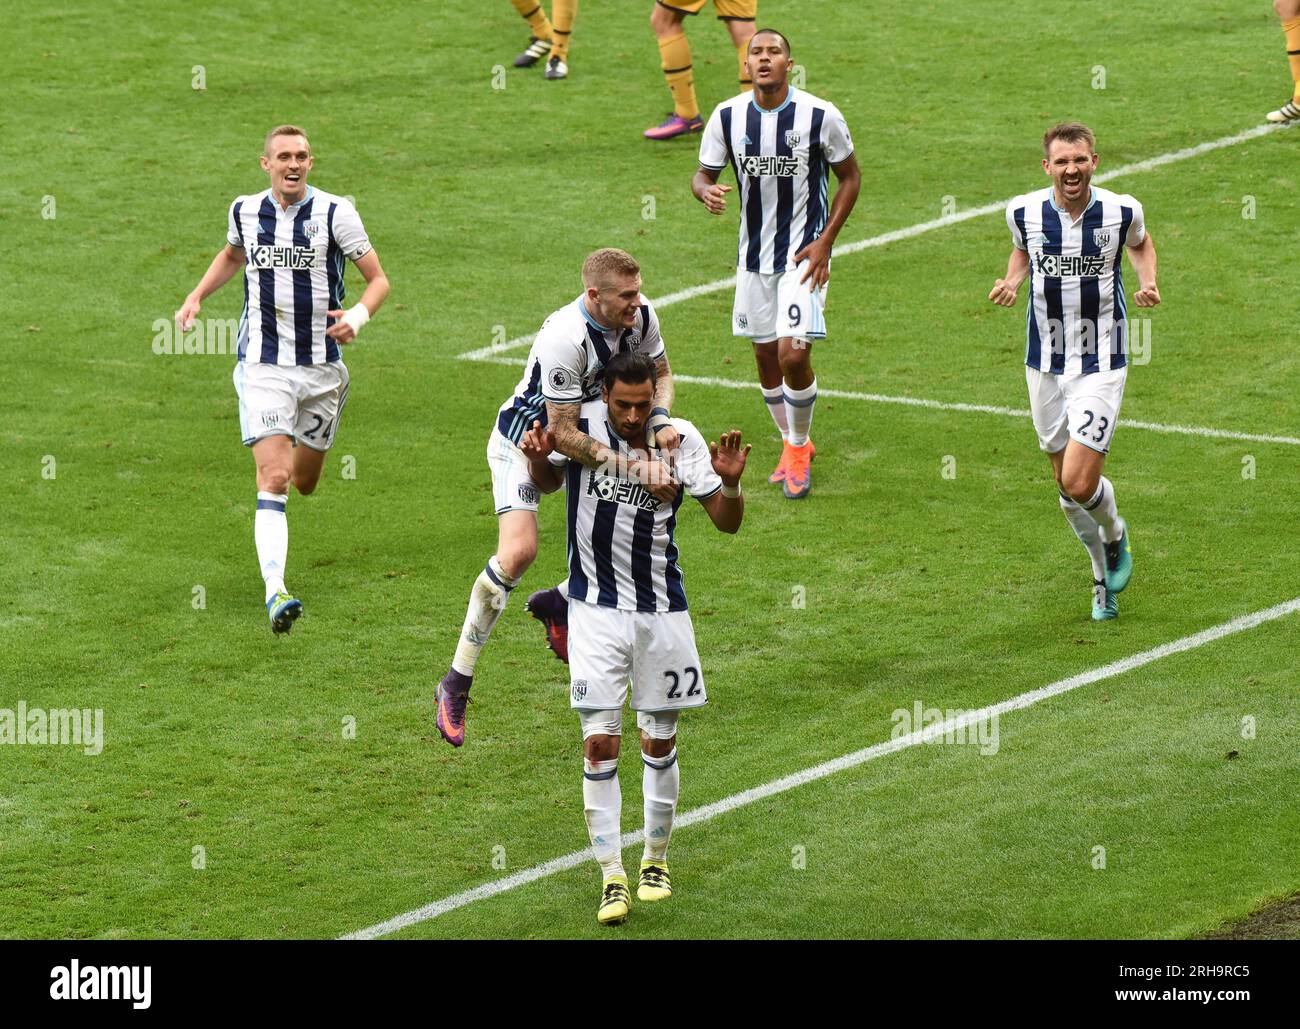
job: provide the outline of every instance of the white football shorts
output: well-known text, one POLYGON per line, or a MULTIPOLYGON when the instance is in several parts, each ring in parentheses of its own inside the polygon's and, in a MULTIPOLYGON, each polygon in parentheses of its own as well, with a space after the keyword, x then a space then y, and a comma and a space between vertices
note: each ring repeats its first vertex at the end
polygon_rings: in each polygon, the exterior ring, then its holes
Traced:
POLYGON ((1073 440, 1103 454, 1108 452, 1118 420, 1128 367, 1089 373, 1051 374, 1026 365, 1026 372, 1032 418, 1039 440, 1040 449, 1048 453, 1059 453, 1073 440))
POLYGON ((631 686, 631 708, 639 712, 663 712, 702 706, 708 701, 689 611, 657 612, 626 611, 571 599, 569 606, 569 648, 572 709, 603 711, 621 710, 628 697, 629 681, 631 686))
POLYGON ((772 342, 780 338, 823 339, 827 335, 824 311, 826 287, 813 290, 811 280, 800 284, 799 280, 807 266, 806 261, 794 270, 769 275, 738 269, 733 314, 733 334, 749 338, 756 343, 772 342))
POLYGON ((495 511, 498 515, 515 510, 537 512, 539 504, 539 491, 532 477, 528 460, 518 446, 505 438, 494 425, 487 446, 486 455, 491 473, 495 511))
POLYGON ((348 393, 349 373, 343 361, 311 365, 288 366, 240 361, 235 366, 233 378, 239 401, 241 432, 244 445, 249 446, 268 436, 285 435, 314 450, 325 452, 332 448, 348 393))

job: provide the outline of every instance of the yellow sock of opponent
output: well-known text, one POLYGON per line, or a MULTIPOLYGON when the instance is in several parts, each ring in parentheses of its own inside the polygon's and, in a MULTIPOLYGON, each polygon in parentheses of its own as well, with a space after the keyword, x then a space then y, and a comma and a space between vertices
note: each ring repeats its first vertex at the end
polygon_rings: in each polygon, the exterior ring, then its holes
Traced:
POLYGON ((511 0, 512 4, 518 12, 528 23, 532 35, 540 39, 550 41, 554 38, 552 25, 541 5, 537 0, 511 0))
POLYGON ((700 116, 694 87, 690 48, 685 33, 670 38, 660 39, 659 44, 664 75, 673 98, 675 113, 682 118, 688 120, 700 116))
POLYGON ((567 62, 571 34, 578 4, 578 0, 553 0, 552 8, 554 40, 552 54, 567 62))
POLYGON ((1295 87, 1293 100, 1300 104, 1300 17, 1282 21, 1282 25, 1285 35, 1290 67, 1295 87))

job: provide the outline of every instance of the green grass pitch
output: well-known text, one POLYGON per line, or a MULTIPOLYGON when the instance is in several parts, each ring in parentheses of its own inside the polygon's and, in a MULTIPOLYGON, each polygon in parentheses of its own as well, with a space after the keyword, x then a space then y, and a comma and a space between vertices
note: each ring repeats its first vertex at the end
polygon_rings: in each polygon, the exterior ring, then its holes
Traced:
MULTIPOLYGON (((451 658, 469 586, 496 543, 483 444, 519 368, 456 359, 460 353, 525 334, 578 292, 581 257, 602 244, 633 251, 652 298, 730 275, 736 212, 711 220, 688 193, 698 140, 655 145, 639 137, 668 107, 644 1, 580 5, 567 82, 510 68, 527 30, 505 0, 317 8, 281 22, 247 0, 181 5, 63 3, 13 14, 1 46, 8 101, 0 201, 7 330, 0 469, 7 529, 0 537, 0 707, 103 709, 105 749, 0 745, 0 935, 68 938, 337 936, 584 847, 579 736, 563 670, 516 599, 480 661, 465 748, 447 748, 433 728, 432 690, 451 658), (286 640, 268 633, 252 543, 253 463, 240 446, 230 356, 156 355, 150 343, 222 244, 228 201, 266 186, 256 160, 265 129, 284 120, 307 126, 318 158, 312 182, 355 198, 394 289, 387 305, 348 351, 351 398, 319 491, 290 499, 289 580, 308 612, 286 640)), ((677 534, 712 703, 681 721, 682 812, 889 738, 894 709, 981 707, 1296 597, 1295 486, 1300 446, 1119 427, 1108 469, 1132 528, 1137 571, 1115 624, 1089 622, 1087 559, 1062 516, 1028 419, 828 397, 818 403, 813 494, 796 506, 764 482, 779 447, 757 391, 683 382, 675 409, 709 434, 740 426, 753 441, 745 526, 731 539, 686 509, 677 534)), ((623 937, 1184 937, 1212 931, 1297 890, 1296 616, 1292 615, 1003 717, 997 755, 969 746, 918 746, 679 831, 670 853, 677 895, 659 907, 635 904, 623 937)), ((837 102, 853 131, 865 183, 845 244, 1038 188, 1041 131, 1071 117, 1097 130, 1103 170, 1241 132, 1283 101, 1289 88, 1280 29, 1267 3, 1084 3, 1067 29, 1026 0, 977 20, 959 5, 762 1, 759 18, 787 31, 811 91, 837 102)), ((1296 436, 1295 132, 1286 130, 1106 183, 1141 198, 1159 254, 1163 305, 1152 314, 1150 361, 1131 370, 1124 418, 1274 436, 1296 436)), ((992 214, 836 260, 817 370, 823 389, 1024 409, 1023 317, 984 300, 1010 248, 1002 217, 992 214)), ((597 872, 589 863, 406 929, 415 937, 596 937, 597 872)), ((663 308, 663 329, 677 374, 754 381, 748 345, 730 337, 728 290, 663 308)), ((688 25, 705 110, 734 89, 734 57, 722 27, 706 14, 688 25)), ((563 504, 543 502, 541 553, 520 594, 563 576, 563 504)), ((623 759, 624 831, 640 828, 640 766, 630 748, 623 759)), ((238 281, 205 303, 205 317, 238 317, 238 281)))

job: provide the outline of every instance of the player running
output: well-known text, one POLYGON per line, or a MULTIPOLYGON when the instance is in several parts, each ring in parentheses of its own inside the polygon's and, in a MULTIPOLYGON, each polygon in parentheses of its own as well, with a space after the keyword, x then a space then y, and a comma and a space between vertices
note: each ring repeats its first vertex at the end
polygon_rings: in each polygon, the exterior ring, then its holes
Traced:
POLYGON ((236 197, 229 210, 227 242, 174 317, 183 331, 193 326, 203 300, 244 269, 245 304, 238 329, 238 359, 234 372, 243 442, 251 448, 256 468, 255 544, 265 586, 265 604, 273 633, 288 633, 303 609, 301 601, 289 593, 284 581, 288 544, 286 508, 290 482, 303 495, 313 493, 337 433, 350 379, 339 348, 351 342, 388 296, 389 284, 356 210, 348 199, 307 185, 314 158, 303 129, 283 124, 267 134, 260 162, 272 185, 258 194, 236 197), (359 303, 344 311, 344 258, 353 261, 367 283, 359 303))
MULTIPOLYGON (((665 140, 702 130, 703 126, 694 86, 691 50, 683 25, 685 17, 698 15, 708 0, 657 0, 652 9, 650 23, 658 42, 664 76, 674 103, 674 109, 663 123, 645 130, 644 137, 655 140, 665 140)), ((713 0, 717 16, 726 26, 737 52, 741 90, 753 89, 746 61, 748 43, 753 34, 757 12, 757 0, 713 0)))
POLYGON ((1267 121, 1274 123, 1282 123, 1300 120, 1300 0, 1274 0, 1273 6, 1280 19, 1285 38, 1291 75, 1294 85, 1293 96, 1278 109, 1270 112, 1266 116, 1267 121))
POLYGON ((1121 258, 1126 249, 1140 282, 1133 301, 1141 308, 1161 303, 1156 281, 1156 250, 1145 228, 1143 206, 1131 196, 1116 194, 1089 184, 1098 164, 1093 133, 1084 124, 1059 124, 1045 133, 1043 168, 1053 185, 1012 199, 1005 215, 1014 242, 1005 277, 997 280, 988 298, 1000 306, 1014 307, 1019 286, 1028 275, 1031 284, 1027 318, 1026 372, 1033 421, 1041 449, 1049 454, 1064 513, 1091 558, 1093 575, 1092 620, 1103 621, 1118 617, 1117 595, 1130 583, 1132 561, 1127 524, 1118 513, 1114 487, 1101 473, 1118 420, 1127 372, 1125 299, 1121 258))
POLYGON ((554 24, 549 18, 538 0, 511 0, 512 5, 529 24, 531 33, 528 47, 514 59, 514 66, 520 68, 531 67, 549 54, 545 75, 548 80, 565 79, 568 74, 567 58, 573 24, 579 0, 553 0, 554 24))
MULTIPOLYGON (((613 355, 626 351, 643 354, 657 367, 656 405, 651 419, 659 445, 669 451, 678 445, 677 430, 668 422, 674 388, 656 313, 641 292, 640 265, 624 251, 609 247, 589 254, 582 267, 583 294, 547 318, 532 345, 524 372, 512 396, 501 406, 486 447, 498 524, 498 547, 473 586, 460 638, 450 669, 437 686, 436 724, 444 739, 456 747, 464 743, 466 705, 478 657, 514 589, 537 556, 539 491, 518 443, 535 419, 554 430, 560 452, 595 467, 609 456, 578 424, 578 406, 599 396, 601 371, 613 355)), ((535 592, 528 600, 528 610, 546 626, 548 644, 562 660, 568 661, 566 586, 535 592)), ((630 469, 668 501, 676 485, 656 460, 630 469)))
MULTIPOLYGON (((570 593, 571 705, 580 715, 584 744, 584 815, 603 880, 598 922, 611 925, 626 920, 630 904, 629 886, 622 862, 620 789, 617 774, 624 706, 631 685, 631 707, 637 714, 643 762, 644 844, 637 897, 646 903, 667 899, 672 891, 666 855, 679 793, 676 734, 679 711, 707 703, 705 685, 679 566, 675 529, 683 494, 676 488, 668 501, 616 473, 620 465, 646 460, 646 427, 656 401, 655 366, 644 355, 629 352, 617 354, 604 368, 602 398, 581 405, 577 425, 610 452, 611 464, 595 469, 554 453, 550 436, 537 421, 521 443, 535 482, 543 493, 566 486, 570 593)), ((740 483, 749 449, 735 430, 708 446, 690 421, 672 419, 681 441, 674 468, 683 488, 702 505, 720 532, 737 533, 745 511, 740 483)))
POLYGON ((811 489, 810 463, 816 452, 809 435, 818 387, 811 361, 812 340, 825 338, 824 300, 833 243, 855 204, 862 180, 845 120, 835 105, 787 85, 791 46, 784 35, 771 28, 757 31, 748 47, 748 63, 756 88, 719 105, 712 114, 701 143, 699 167, 692 180, 692 191, 711 214, 722 215, 730 187, 716 182, 723 167, 730 165, 740 187, 740 219, 737 281, 733 314, 733 334, 752 339, 763 396, 783 441, 782 457, 768 481, 782 484, 787 499, 805 498, 811 489), (828 166, 835 171, 838 185, 828 214, 827 205, 828 166))

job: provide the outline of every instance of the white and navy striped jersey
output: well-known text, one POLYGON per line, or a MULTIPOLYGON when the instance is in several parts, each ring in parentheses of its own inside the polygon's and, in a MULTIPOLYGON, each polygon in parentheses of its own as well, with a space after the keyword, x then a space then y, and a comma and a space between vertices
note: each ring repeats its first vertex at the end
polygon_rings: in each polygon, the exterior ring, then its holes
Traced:
POLYGON ((303 200, 285 210, 268 189, 257 194, 237 197, 229 209, 228 243, 245 251, 245 302, 238 333, 238 360, 247 362, 286 365, 309 365, 340 361, 339 345, 324 332, 336 319, 328 317, 326 311, 344 306, 344 258, 357 261, 372 249, 356 208, 346 198, 309 187, 303 200))
POLYGON ((704 130, 698 162, 704 168, 719 172, 730 163, 738 183, 740 212, 738 268, 768 275, 795 269, 794 255, 817 238, 825 227, 829 211, 827 197, 829 166, 847 160, 855 151, 842 113, 832 104, 791 86, 785 103, 770 112, 760 109, 749 91, 722 103, 714 110, 704 130))
POLYGON ((1052 187, 1015 197, 1008 205, 1006 215, 1015 248, 1029 252, 1031 288, 1027 314, 1026 364, 1043 372, 1058 374, 1105 371, 1126 366, 1126 300, 1122 276, 1123 248, 1140 245, 1145 237, 1143 206, 1131 196, 1093 187, 1091 202, 1077 221, 1056 206, 1052 187))
MULTIPOLYGON (((549 460, 566 471, 569 589, 570 599, 623 610, 653 612, 687 610, 687 603, 674 535, 678 510, 686 493, 702 501, 720 490, 723 483, 713 468, 706 442, 689 421, 673 417, 672 423, 682 437, 673 475, 683 485, 672 504, 662 503, 640 484, 587 467, 555 451, 549 460)), ((609 424, 607 407, 602 400, 584 403, 579 412, 578 429, 632 461, 629 448, 609 424)))
POLYGON ((535 421, 547 425, 546 401, 561 403, 580 403, 601 397, 601 372, 613 355, 624 350, 638 352, 655 361, 664 356, 665 350, 657 316, 650 302, 642 295, 635 324, 629 328, 604 328, 588 313, 581 297, 555 312, 546 319, 531 346, 524 373, 513 394, 499 409, 497 427, 502 436, 516 444, 535 421))

